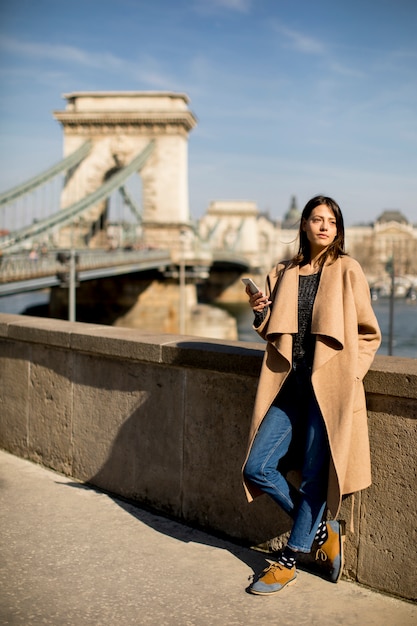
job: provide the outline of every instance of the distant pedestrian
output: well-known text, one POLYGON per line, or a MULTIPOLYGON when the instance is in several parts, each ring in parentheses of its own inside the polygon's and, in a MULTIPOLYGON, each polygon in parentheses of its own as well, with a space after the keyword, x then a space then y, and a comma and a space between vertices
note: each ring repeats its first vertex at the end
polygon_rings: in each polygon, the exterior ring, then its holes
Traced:
POLYGON ((267 275, 265 293, 252 294, 246 287, 255 316, 254 327, 267 343, 256 398, 250 432, 248 453, 243 468, 245 487, 249 501, 262 493, 268 494, 293 520, 289 539, 277 562, 270 565, 248 589, 252 594, 272 595, 296 580, 297 555, 314 551, 326 567, 329 580, 337 583, 343 570, 344 524, 336 520, 343 496, 367 488, 371 482, 369 441, 363 381, 381 341, 380 331, 371 304, 369 287, 360 265, 344 252, 344 228, 341 210, 332 198, 317 195, 307 203, 302 214, 299 231, 299 251, 293 259, 281 262, 267 275), (300 483, 296 489, 285 477, 290 469, 300 469, 300 483))

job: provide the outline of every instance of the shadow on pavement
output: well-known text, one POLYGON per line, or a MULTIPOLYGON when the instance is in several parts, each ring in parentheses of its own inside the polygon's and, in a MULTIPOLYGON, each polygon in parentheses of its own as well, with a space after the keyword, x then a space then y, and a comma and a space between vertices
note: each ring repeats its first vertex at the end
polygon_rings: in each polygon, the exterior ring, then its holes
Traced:
POLYGON ((94 486, 88 484, 73 482, 61 483, 74 488, 92 491, 107 496, 116 504, 140 522, 147 525, 155 531, 185 543, 193 542, 228 551, 235 557, 239 559, 253 571, 253 575, 248 577, 248 583, 269 565, 269 559, 274 560, 274 554, 265 554, 252 548, 240 545, 228 539, 213 535, 201 529, 189 526, 175 519, 170 518, 161 513, 145 509, 128 501, 124 500, 94 486))

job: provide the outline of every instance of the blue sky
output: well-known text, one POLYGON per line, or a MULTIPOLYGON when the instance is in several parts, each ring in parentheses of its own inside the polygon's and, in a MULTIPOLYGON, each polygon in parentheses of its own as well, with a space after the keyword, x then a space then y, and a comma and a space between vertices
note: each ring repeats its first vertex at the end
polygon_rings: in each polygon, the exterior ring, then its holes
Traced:
POLYGON ((412 222, 417 222, 417 8, 416 0, 71 0, 0 0, 0 188, 2 192, 62 158, 62 129, 51 113, 66 106, 61 94, 74 91, 153 90, 185 92, 190 98, 190 107, 199 120, 189 139, 189 174, 190 210, 193 218, 199 218, 213 199, 238 199, 255 201, 261 211, 268 211, 273 219, 283 217, 294 194, 300 207, 317 192, 333 196, 342 207, 347 225, 372 221, 385 209, 400 209, 412 222))

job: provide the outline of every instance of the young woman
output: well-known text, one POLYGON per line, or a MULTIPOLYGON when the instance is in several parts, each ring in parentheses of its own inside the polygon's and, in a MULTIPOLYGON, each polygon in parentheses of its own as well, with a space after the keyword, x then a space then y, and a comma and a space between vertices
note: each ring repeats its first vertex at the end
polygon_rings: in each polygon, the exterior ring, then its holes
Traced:
POLYGON ((250 593, 266 595, 278 592, 286 585, 295 582, 297 553, 309 553, 314 547, 328 566, 329 580, 339 581, 343 566, 343 527, 336 519, 343 496, 368 487, 371 482, 368 430, 363 379, 372 362, 381 340, 379 327, 371 305, 369 287, 360 265, 344 252, 344 228, 341 210, 333 199, 317 195, 303 209, 299 232, 299 252, 292 260, 279 263, 267 276, 265 293, 248 294, 255 314, 254 328, 267 343, 255 403, 249 439, 249 447, 243 470, 245 487, 249 501, 262 493, 268 494, 294 521, 287 545, 276 563, 271 564, 249 588, 250 593), (301 471, 301 481, 297 490, 285 477, 287 470, 296 468, 301 471))

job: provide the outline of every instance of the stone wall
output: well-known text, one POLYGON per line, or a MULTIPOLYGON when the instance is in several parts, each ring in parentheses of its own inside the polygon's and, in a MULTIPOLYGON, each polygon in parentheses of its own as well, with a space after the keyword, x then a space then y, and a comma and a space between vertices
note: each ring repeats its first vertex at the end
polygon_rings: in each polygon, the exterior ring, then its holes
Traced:
MULTIPOLYGON (((289 528, 289 520, 265 496, 248 505, 241 483, 240 468, 245 454, 247 435, 264 345, 217 341, 185 336, 164 335, 119 328, 2 314, 0 318, 0 446, 5 450, 207 530, 220 533, 245 544, 273 546, 289 528)), ((378 356, 366 379, 373 466, 373 486, 355 497, 353 511, 354 533, 347 533, 345 575, 373 588, 409 599, 416 599, 416 566, 415 559, 417 504, 416 495, 417 360, 378 356)), ((342 515, 350 524, 351 501, 343 504, 342 515)))

